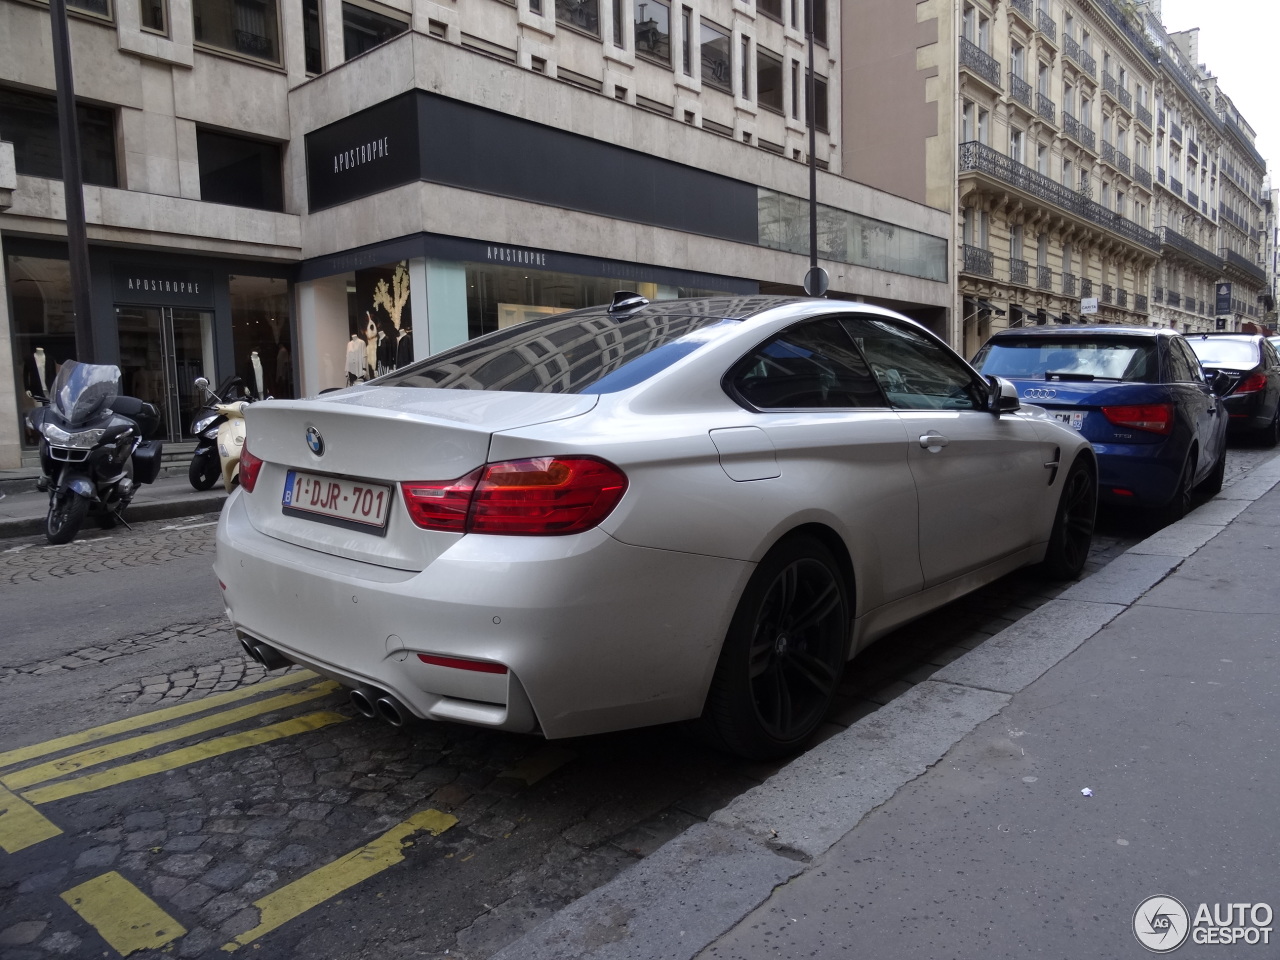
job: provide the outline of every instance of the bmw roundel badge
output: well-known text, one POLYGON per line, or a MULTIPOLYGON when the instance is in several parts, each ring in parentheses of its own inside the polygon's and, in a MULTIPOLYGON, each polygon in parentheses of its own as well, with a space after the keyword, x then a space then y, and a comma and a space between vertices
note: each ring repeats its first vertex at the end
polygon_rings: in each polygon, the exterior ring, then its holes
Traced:
POLYGON ((322 456, 324 452, 325 448, 324 440, 318 430, 314 427, 308 427, 306 431, 306 441, 309 448, 315 456, 322 456))

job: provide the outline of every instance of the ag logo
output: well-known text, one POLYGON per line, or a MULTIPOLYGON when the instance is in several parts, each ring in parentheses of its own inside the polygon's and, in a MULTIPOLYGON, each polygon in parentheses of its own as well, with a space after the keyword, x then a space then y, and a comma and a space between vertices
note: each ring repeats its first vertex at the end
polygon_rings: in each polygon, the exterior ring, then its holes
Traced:
POLYGON ((1138 906, 1133 918, 1133 928, 1135 936, 1143 947, 1155 953, 1169 953, 1181 946, 1186 939, 1189 931, 1189 916, 1185 907, 1176 899, 1168 896, 1158 895, 1146 899, 1138 906))

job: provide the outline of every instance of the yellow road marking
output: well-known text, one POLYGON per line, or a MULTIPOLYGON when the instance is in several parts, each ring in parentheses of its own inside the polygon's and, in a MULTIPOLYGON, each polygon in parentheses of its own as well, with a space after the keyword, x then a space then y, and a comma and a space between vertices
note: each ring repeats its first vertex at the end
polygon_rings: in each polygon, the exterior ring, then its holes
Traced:
POLYGON ((162 910, 158 905, 118 872, 112 871, 77 886, 61 894, 61 898, 86 921, 123 957, 141 950, 161 948, 186 934, 187 930, 162 910))
POLYGON ((0 785, 16 789, 42 783, 85 768, 145 751, 151 748, 287 707, 325 696, 340 688, 333 681, 325 681, 300 691, 282 694, 171 727, 103 745, 60 759, 13 772, 0 778, 0 785))
POLYGON ((198 700, 137 715, 55 739, 0 753, 0 768, 9 766, 122 733, 209 710, 224 704, 254 696, 259 693, 315 679, 317 675, 311 671, 303 670, 234 690, 214 695, 198 700))
POLYGON ((323 866, 260 899, 253 904, 260 912, 260 924, 223 946, 222 950, 230 952, 248 944, 338 894, 403 860, 403 850, 410 845, 409 837, 423 829, 436 837, 457 823, 457 817, 429 808, 416 814, 365 846, 323 866))
POLYGON ((25 791, 20 796, 36 805, 91 792, 121 783, 188 765, 206 759, 285 737, 310 731, 348 720, 344 715, 326 711, 320 711, 274 724, 213 739, 157 756, 25 791))
POLYGON ((60 834, 62 831, 25 801, 4 788, 0 786, 0 847, 8 853, 13 853, 60 834))
POLYGON ((562 747, 554 746, 546 746, 519 761, 511 767, 503 771, 499 776, 521 780, 530 786, 542 779, 576 757, 574 753, 562 747))

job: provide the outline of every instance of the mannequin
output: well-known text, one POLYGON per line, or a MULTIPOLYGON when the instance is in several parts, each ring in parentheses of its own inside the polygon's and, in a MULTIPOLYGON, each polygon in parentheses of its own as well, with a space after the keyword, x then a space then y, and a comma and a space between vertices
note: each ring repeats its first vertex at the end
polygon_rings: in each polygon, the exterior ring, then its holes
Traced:
POLYGON ((40 396, 48 396, 49 385, 47 371, 47 358, 43 347, 36 347, 34 351, 34 362, 40 386, 40 396))
POLYGON ((262 363, 257 350, 253 350, 250 355, 250 364, 252 369, 257 399, 261 400, 265 397, 263 368, 262 363))
POLYGON ((352 334, 346 350, 346 362, 345 366, 348 386, 364 378, 365 364, 365 346, 359 334, 352 334))
POLYGON ((363 332, 365 341, 366 359, 366 378, 371 377, 377 366, 378 328, 370 313, 366 311, 366 319, 363 332))
POLYGON ((411 328, 405 327, 400 330, 397 340, 395 359, 396 367, 402 367, 412 363, 414 358, 411 328))

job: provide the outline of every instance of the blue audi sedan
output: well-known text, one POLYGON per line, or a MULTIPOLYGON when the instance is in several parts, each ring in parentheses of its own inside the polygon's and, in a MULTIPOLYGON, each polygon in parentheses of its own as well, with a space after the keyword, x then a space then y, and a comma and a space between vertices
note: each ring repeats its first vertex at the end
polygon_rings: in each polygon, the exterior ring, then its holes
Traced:
POLYGON ((1081 432, 1096 450, 1099 468, 1099 501, 1147 508, 1159 523, 1173 522, 1189 511, 1194 493, 1212 496, 1221 489, 1225 472, 1228 417, 1222 401, 1215 395, 1186 339, 1174 330, 1106 325, 1076 326, 1056 325, 1002 330, 985 343, 973 362, 984 375, 997 375, 1013 381, 1023 402, 1043 407, 1051 416, 1081 432))

